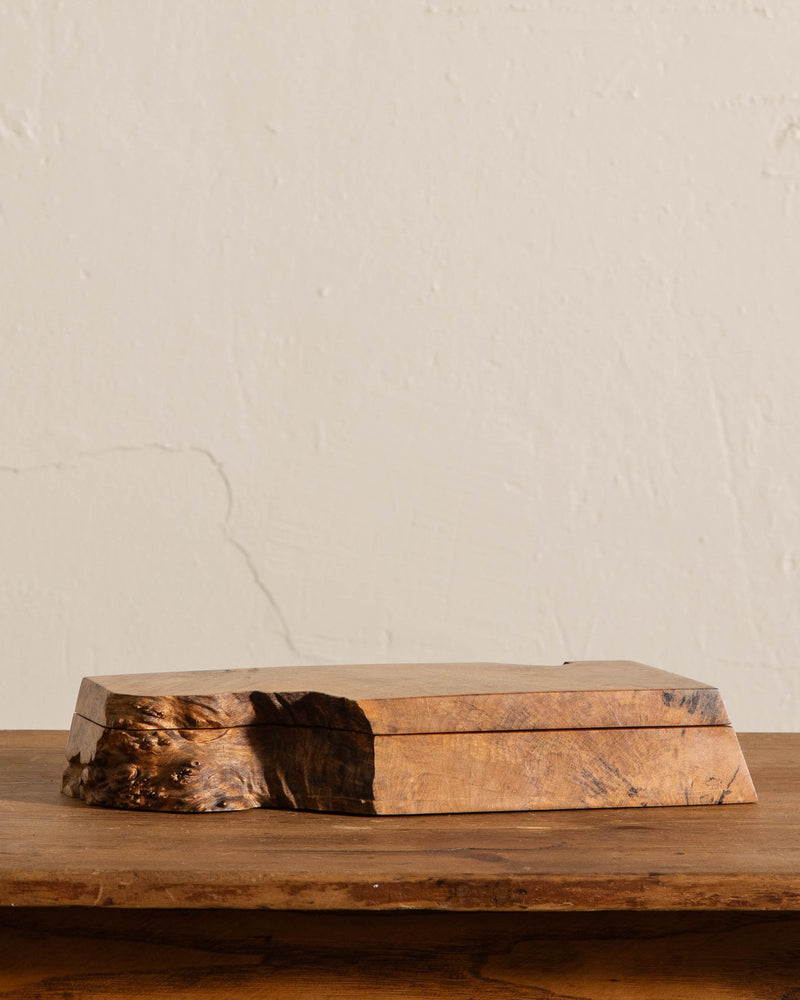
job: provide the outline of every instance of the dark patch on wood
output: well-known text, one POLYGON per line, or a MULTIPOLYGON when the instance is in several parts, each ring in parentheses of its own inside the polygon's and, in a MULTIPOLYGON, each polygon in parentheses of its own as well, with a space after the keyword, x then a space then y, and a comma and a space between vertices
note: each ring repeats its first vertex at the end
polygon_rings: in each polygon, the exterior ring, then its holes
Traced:
POLYGON ((595 775, 587 768, 581 769, 581 784, 594 794, 600 796, 604 795, 607 791, 607 785, 595 775))
POLYGON ((700 692, 696 690, 690 694, 682 696, 680 703, 681 707, 685 707, 690 715, 694 715, 698 708, 700 701, 699 696, 700 692))
POLYGON ((738 765, 735 771, 727 785, 721 792, 718 800, 718 804, 722 804, 727 796, 731 794, 731 789, 738 775, 740 768, 738 765))

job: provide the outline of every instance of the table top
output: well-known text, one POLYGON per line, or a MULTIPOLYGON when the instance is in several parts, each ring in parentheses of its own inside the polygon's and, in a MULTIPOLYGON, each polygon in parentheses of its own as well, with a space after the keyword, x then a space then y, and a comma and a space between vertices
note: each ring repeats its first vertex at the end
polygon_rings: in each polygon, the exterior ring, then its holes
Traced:
POLYGON ((742 734, 741 743, 759 795, 759 803, 746 805, 389 817, 363 817, 270 810, 192 815, 106 810, 63 797, 59 791, 67 733, 32 731, 0 733, 0 906, 103 906, 173 908, 269 908, 291 910, 581 910, 800 909, 800 734, 742 734))

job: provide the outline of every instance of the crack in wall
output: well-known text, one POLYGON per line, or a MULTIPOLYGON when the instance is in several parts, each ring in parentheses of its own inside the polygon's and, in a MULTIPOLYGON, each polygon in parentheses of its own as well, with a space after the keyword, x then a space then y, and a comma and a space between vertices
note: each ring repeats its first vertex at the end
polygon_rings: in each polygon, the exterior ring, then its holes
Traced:
POLYGON ((244 544, 233 535, 230 526, 234 508, 234 494, 228 474, 219 459, 209 449, 198 446, 188 446, 182 450, 203 455, 212 465, 223 483, 227 498, 227 508, 222 527, 226 540, 242 557, 255 585, 265 597, 279 623, 281 633, 289 648, 295 655, 302 656, 294 641, 291 631, 280 607, 271 590, 264 581, 252 556, 244 544))
POLYGON ((149 451, 158 451, 174 454, 193 454, 201 456, 210 464, 223 485, 226 496, 226 512, 221 526, 224 539, 241 557, 256 588, 260 591, 277 622, 279 632, 291 652, 302 659, 304 654, 298 649, 285 616, 271 589, 264 580, 251 554, 243 543, 232 533, 231 524, 235 504, 232 484, 223 464, 210 449, 197 445, 174 446, 156 442, 137 445, 120 445, 98 450, 78 452, 73 461, 44 463, 30 466, 0 466, 0 473, 16 475, 40 472, 61 472, 70 470, 84 459, 95 459, 122 453, 145 453, 149 451))

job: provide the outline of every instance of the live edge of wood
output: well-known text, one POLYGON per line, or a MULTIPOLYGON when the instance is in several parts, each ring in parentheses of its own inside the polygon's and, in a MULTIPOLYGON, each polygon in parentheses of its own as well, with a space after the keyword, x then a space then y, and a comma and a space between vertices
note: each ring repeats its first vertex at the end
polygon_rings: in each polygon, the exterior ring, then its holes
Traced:
POLYGON ((257 810, 227 814, 180 814, 91 809, 58 793, 65 733, 10 733, 0 740, 0 906, 90 906, 211 909, 524 911, 535 910, 800 910, 800 734, 741 735, 741 743, 760 793, 759 803, 726 807, 585 810, 558 812, 382 817, 257 810))

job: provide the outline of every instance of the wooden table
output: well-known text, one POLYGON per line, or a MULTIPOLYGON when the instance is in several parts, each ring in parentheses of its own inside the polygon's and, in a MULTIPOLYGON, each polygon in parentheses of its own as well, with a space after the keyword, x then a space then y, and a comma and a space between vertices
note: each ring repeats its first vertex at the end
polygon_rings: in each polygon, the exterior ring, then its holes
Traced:
POLYGON ((59 795, 64 733, 20 732, 0 735, 0 997, 120 998, 395 997, 766 998, 800 1000, 800 734, 744 735, 741 741, 761 800, 755 805, 404 817, 351 817, 263 810, 186 816, 96 809, 59 795))

